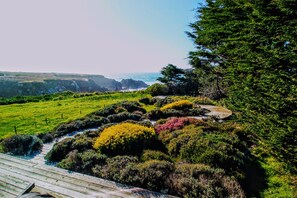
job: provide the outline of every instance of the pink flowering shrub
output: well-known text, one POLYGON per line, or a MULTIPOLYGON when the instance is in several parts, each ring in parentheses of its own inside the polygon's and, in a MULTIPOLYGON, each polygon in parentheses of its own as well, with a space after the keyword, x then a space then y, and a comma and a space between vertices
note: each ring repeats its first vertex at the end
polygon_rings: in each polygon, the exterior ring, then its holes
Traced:
POLYGON ((194 118, 181 117, 181 118, 174 117, 172 118, 171 118, 164 123, 162 124, 158 124, 155 126, 155 130, 158 134, 163 131, 172 131, 176 130, 181 129, 185 126, 191 124, 193 124, 200 121, 194 118))

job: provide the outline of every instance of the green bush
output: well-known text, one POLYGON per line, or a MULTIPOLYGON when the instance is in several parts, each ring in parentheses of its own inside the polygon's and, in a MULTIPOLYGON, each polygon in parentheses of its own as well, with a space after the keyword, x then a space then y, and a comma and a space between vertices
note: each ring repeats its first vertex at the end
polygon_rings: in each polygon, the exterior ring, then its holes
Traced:
POLYGON ((133 113, 125 112, 121 112, 123 113, 113 114, 115 115, 110 115, 106 118, 112 123, 118 123, 123 121, 130 120, 140 121, 142 117, 142 115, 133 113))
POLYGON ((142 108, 140 104, 138 102, 132 101, 123 101, 118 103, 110 105, 101 110, 97 111, 98 112, 93 113, 94 115, 106 117, 112 115, 123 112, 127 112, 132 113, 136 111, 139 111, 143 113, 146 113, 146 110, 142 108))
POLYGON ((37 137, 41 139, 43 143, 48 143, 53 141, 54 140, 54 136, 53 138, 52 134, 48 133, 39 133, 41 134, 37 134, 37 137))
MULTIPOLYGON (((109 158, 106 160, 106 164, 102 166, 103 165, 96 165, 93 169, 93 173, 98 177, 119 182, 124 182, 122 178, 123 178, 122 174, 127 172, 126 171, 125 169, 129 166, 127 165, 133 164, 133 165, 138 162, 138 158, 137 157, 125 156, 114 156, 116 157, 109 158)), ((136 178, 138 176, 136 175, 130 175, 136 178)))
POLYGON ((152 96, 163 95, 168 95, 169 91, 169 89, 167 85, 163 84, 156 83, 150 86, 146 89, 146 92, 152 95, 152 96))
POLYGON ((203 164, 181 164, 177 166, 175 172, 168 177, 167 186, 168 184, 169 193, 172 194, 183 197, 236 197, 241 198, 245 197, 244 191, 242 189, 240 185, 236 180, 229 177, 225 175, 224 171, 220 169, 215 169, 203 164))
POLYGON ((160 151, 150 150, 145 150, 142 155, 141 158, 142 161, 157 160, 163 161, 167 161, 172 162, 171 157, 166 154, 160 151))
POLYGON ((90 149, 92 149, 94 141, 92 140, 94 139, 88 138, 88 137, 84 135, 81 135, 75 138, 73 144, 72 142, 71 149, 73 150, 75 149, 79 151, 80 152, 90 149))
POLYGON ((51 133, 53 137, 60 137, 73 132, 76 131, 90 128, 95 127, 99 127, 109 122, 109 120, 103 117, 97 116, 92 116, 81 119, 80 119, 68 122, 60 125, 51 133))
POLYGON ((106 155, 103 155, 93 150, 88 150, 82 153, 79 153, 78 150, 74 150, 67 154, 66 158, 57 164, 58 167, 69 170, 79 172, 84 174, 93 175, 92 169, 97 165, 104 165, 106 161, 107 157, 106 155))
POLYGON ((30 155, 41 150, 43 145, 41 140, 36 136, 32 135, 16 135, 9 138, 4 139, 2 143, 3 151, 6 153, 10 153, 14 155, 30 155))
POLYGON ((55 144, 54 145, 51 151, 45 156, 46 160, 50 161, 51 162, 58 162, 64 159, 68 153, 72 150, 72 143, 76 140, 73 138, 67 138, 63 140, 62 141, 55 144))
MULTIPOLYGON (((230 135, 226 134, 212 134, 202 133, 194 136, 182 145, 180 151, 180 157, 185 160, 192 163, 204 163, 212 165, 212 166, 222 168, 228 171, 228 173, 236 175, 238 177, 242 177, 239 172, 241 172, 244 165, 245 157, 244 152, 248 150, 243 151, 244 146, 239 139, 235 136, 230 135)), ((173 144, 180 143, 181 142, 174 142, 173 144)))
POLYGON ((137 167, 139 171, 140 182, 142 186, 150 190, 157 191, 167 192, 169 190, 166 186, 167 180, 170 175, 174 170, 175 168, 173 163, 165 161, 153 160, 151 160, 137 165, 137 167))

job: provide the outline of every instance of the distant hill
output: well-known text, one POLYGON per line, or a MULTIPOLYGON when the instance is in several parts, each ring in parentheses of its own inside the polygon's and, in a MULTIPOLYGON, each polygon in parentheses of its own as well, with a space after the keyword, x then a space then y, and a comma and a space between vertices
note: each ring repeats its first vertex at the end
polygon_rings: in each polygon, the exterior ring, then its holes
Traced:
POLYGON ((114 91, 118 91, 128 89, 135 89, 144 88, 149 86, 142 81, 138 81, 131 79, 123 80, 124 85, 120 82, 113 79, 107 78, 102 75, 69 74, 51 73, 36 73, 14 72, 0 72, 0 97, 11 97, 16 96, 35 95, 50 94, 54 93, 67 91, 80 92, 97 92, 114 91))

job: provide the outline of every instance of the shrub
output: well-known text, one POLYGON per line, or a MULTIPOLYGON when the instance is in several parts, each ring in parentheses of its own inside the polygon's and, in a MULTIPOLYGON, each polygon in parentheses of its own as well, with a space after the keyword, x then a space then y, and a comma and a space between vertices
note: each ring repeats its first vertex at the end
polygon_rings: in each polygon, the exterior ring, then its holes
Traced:
POLYGON ((169 91, 169 90, 168 86, 163 84, 156 83, 150 86, 146 89, 146 92, 152 95, 152 96, 163 95, 168 95, 169 91))
POLYGON ((141 120, 142 116, 142 115, 137 114, 133 113, 123 112, 121 113, 116 114, 112 115, 109 115, 107 118, 111 121, 109 122, 116 123, 117 123, 128 120, 133 120, 137 121, 141 120))
POLYGON ((94 143, 92 139, 87 137, 88 136, 81 135, 80 136, 75 138, 71 146, 72 151, 73 150, 75 149, 79 151, 80 152, 90 149, 92 149, 92 147, 93 143, 94 143))
POLYGON ((48 143, 53 141, 54 140, 54 136, 53 138, 52 134, 48 133, 45 134, 41 133, 36 136, 41 139, 43 143, 48 143))
POLYGON ((157 160, 163 161, 167 161, 172 162, 171 158, 169 157, 171 156, 169 156, 164 153, 160 151, 150 150, 145 150, 142 155, 141 158, 142 161, 157 160))
POLYGON ((187 115, 182 111, 173 109, 168 109, 163 111, 159 110, 153 110, 148 113, 143 117, 145 117, 149 119, 154 120, 165 119, 171 117, 182 117, 187 115))
POLYGON ((227 173, 234 174, 239 177, 242 177, 239 172, 243 168, 244 162, 244 150, 241 149, 244 147, 237 137, 232 135, 224 134, 214 134, 202 133, 195 136, 190 139, 182 146, 180 150, 180 157, 192 163, 204 163, 209 164, 215 167, 223 168, 229 172, 227 173))
POLYGON ((139 99, 139 102, 144 104, 147 105, 152 105, 151 100, 152 99, 145 97, 147 98, 143 98, 139 99))
POLYGON ((214 100, 213 102, 210 98, 204 97, 195 97, 193 101, 193 103, 199 105, 199 104, 204 105, 214 105, 214 100))
POLYGON ((98 111, 94 113, 94 115, 106 117, 110 115, 112 115, 123 112, 127 112, 131 113, 135 111, 139 111, 143 113, 146 113, 146 110, 142 108, 138 102, 132 101, 124 101, 114 104, 108 106, 103 109, 98 111))
POLYGON ((135 111, 141 111, 142 113, 146 113, 146 110, 142 108, 138 102, 132 101, 125 101, 118 103, 118 105, 124 108, 129 112, 131 113, 135 111))
POLYGON ((167 97, 160 99, 162 98, 157 99, 156 104, 155 102, 156 107, 161 107, 170 103, 177 101, 176 99, 170 96, 167 96, 167 97))
POLYGON ((151 142, 155 137, 155 133, 154 129, 139 125, 130 123, 124 123, 115 125, 105 129, 104 130, 97 139, 94 145, 94 148, 99 150, 103 153, 114 155, 129 154, 138 154, 142 153, 143 149, 147 148, 151 146, 151 142))
POLYGON ((70 152, 72 148, 72 143, 76 140, 72 138, 67 138, 63 140, 62 141, 55 144, 52 149, 45 157, 48 161, 53 162, 58 162, 64 159, 69 152, 70 152))
POLYGON ((80 170, 81 165, 81 161, 79 157, 78 150, 74 150, 70 152, 69 152, 66 157, 66 158, 62 160, 62 161, 57 164, 58 167, 69 170, 74 171, 75 171, 79 172, 80 170))
POLYGON ((95 150, 88 150, 82 153, 79 153, 78 150, 74 150, 67 154, 66 158, 57 164, 58 167, 69 170, 79 172, 86 174, 93 175, 92 168, 93 168, 97 165, 104 165, 106 161, 107 157, 106 155, 103 155, 94 151, 95 150))
POLYGON ((16 135, 9 138, 3 140, 2 144, 4 152, 13 154, 14 155, 30 155, 42 149, 42 141, 37 137, 33 135, 16 135))
POLYGON ((187 100, 182 100, 174 102, 173 102, 162 107, 161 108, 160 110, 164 111, 165 110, 170 109, 181 110, 193 108, 193 103, 187 100))
POLYGON ((167 183, 169 189, 169 193, 180 196, 185 197, 236 197, 241 198, 245 197, 244 191, 242 189, 240 185, 236 180, 229 177, 225 175, 223 169, 216 169, 206 165, 202 164, 181 164, 177 166, 175 172, 169 176, 167 183))
POLYGON ((72 121, 71 122, 62 124, 55 129, 51 134, 54 136, 52 137, 60 137, 78 130, 81 130, 93 127, 99 127, 109 122, 109 120, 103 117, 97 116, 90 116, 92 117, 87 117, 83 119, 80 119, 72 121))
POLYGON ((140 180, 142 186, 150 190, 159 191, 165 192, 165 194, 168 190, 166 186, 166 181, 169 176, 174 170, 174 164, 170 162, 165 161, 153 160, 152 160, 144 162, 136 166, 138 167, 140 180))
POLYGON ((183 118, 172 117, 174 118, 171 118, 164 123, 162 124, 157 124, 155 127, 156 132, 159 133, 162 131, 166 131, 167 130, 172 131, 177 130, 182 128, 186 125, 192 124, 196 122, 200 122, 196 119, 192 118, 181 117, 183 118))
MULTIPOLYGON (((116 157, 109 158, 106 160, 106 164, 102 166, 103 165, 98 165, 93 168, 93 173, 98 177, 99 177, 110 180, 121 182, 123 182, 122 177, 122 173, 125 172, 126 167, 130 164, 134 164, 138 162, 138 161, 137 157, 125 156, 114 156, 116 157)), ((137 175, 132 175, 133 177, 137 177, 137 175)))

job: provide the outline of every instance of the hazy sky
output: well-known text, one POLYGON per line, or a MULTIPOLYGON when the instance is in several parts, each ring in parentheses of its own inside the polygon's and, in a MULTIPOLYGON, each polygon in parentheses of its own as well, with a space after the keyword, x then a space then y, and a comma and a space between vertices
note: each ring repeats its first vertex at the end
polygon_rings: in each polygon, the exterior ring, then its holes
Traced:
POLYGON ((159 71, 162 67, 170 63, 183 67, 187 67, 188 60, 186 58, 189 50, 193 49, 192 41, 188 39, 184 31, 189 30, 188 24, 195 21, 195 9, 200 1, 194 0, 41 0, 0 0, 0 71, 22 71, 45 72, 88 73, 100 74, 159 71))

